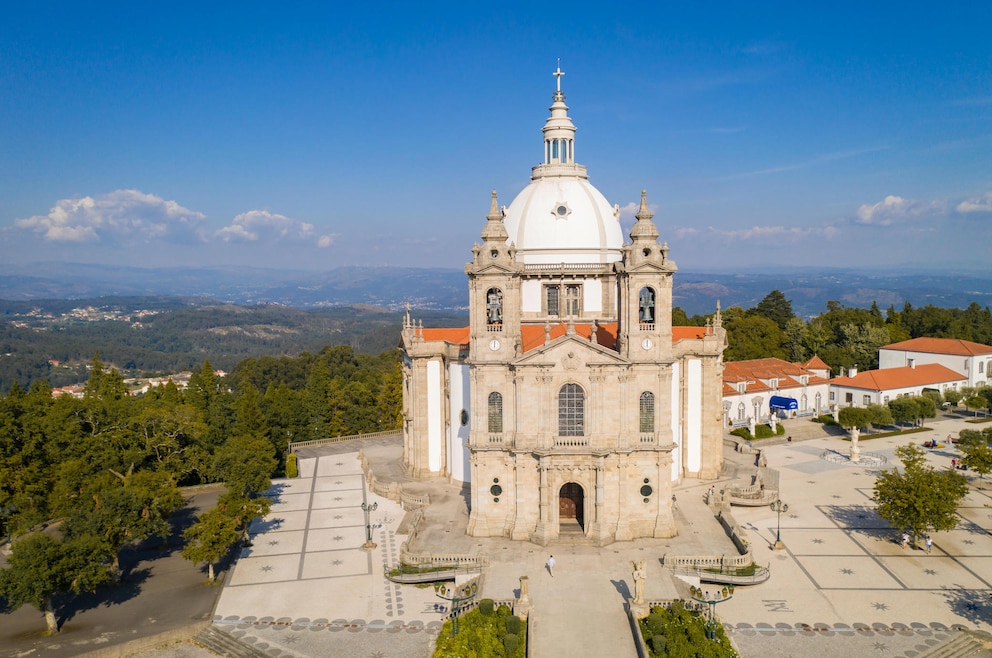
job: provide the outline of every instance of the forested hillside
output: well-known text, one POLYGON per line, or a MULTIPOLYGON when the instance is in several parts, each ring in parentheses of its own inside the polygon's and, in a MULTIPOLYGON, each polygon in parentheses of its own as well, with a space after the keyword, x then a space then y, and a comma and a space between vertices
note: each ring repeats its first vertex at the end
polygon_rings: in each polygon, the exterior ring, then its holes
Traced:
MULTIPOLYGON (((317 353, 326 346, 347 345, 358 353, 375 354, 397 347, 402 314, 374 307, 354 306, 301 310, 273 304, 258 306, 220 305, 209 300, 147 297, 0 303, 0 392, 9 390, 15 382, 27 389, 34 380, 45 379, 54 387, 86 381, 86 362, 99 351, 104 362, 129 377, 191 370, 209 358, 215 368, 230 371, 245 357, 295 355, 305 352, 317 353)), ((465 318, 457 313, 419 312, 418 317, 428 326, 465 324, 465 318)))

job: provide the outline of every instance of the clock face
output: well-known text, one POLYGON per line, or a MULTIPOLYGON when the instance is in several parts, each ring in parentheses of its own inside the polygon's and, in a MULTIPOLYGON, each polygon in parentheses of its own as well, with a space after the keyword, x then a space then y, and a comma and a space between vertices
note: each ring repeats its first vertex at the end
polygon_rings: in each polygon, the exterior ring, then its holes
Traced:
POLYGON ((643 349, 646 350, 650 350, 653 345, 653 343, 650 338, 644 338, 641 344, 643 349))
POLYGON ((492 339, 489 343, 489 348, 493 351, 497 351, 500 347, 500 341, 497 339, 492 339))

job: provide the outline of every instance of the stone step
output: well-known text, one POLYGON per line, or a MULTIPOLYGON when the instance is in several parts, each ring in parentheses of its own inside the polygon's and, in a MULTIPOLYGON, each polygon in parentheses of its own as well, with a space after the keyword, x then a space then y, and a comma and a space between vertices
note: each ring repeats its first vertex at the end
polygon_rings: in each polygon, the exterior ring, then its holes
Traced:
POLYGON ((930 652, 920 655, 919 658, 943 658, 992 657, 992 636, 966 631, 962 631, 955 634, 952 638, 933 648, 930 652))
POLYGON ((201 646, 218 655, 227 658, 268 658, 268 654, 240 641, 228 633, 221 630, 212 624, 195 637, 195 642, 201 646))

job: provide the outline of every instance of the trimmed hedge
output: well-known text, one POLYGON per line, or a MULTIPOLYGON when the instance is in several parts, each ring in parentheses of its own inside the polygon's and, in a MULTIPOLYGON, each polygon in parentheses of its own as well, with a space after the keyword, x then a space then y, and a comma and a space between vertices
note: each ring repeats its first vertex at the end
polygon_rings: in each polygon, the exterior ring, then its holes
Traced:
POLYGON ((482 599, 478 608, 462 614, 459 618, 459 634, 451 638, 452 622, 447 620, 438 636, 434 658, 463 658, 467 656, 475 656, 479 658, 526 658, 526 623, 514 616, 508 606, 500 606, 494 613, 484 614, 481 609, 483 601, 492 599, 482 599), (519 623, 519 633, 512 633, 507 630, 512 626, 516 628, 519 623))
POLYGON ((286 458, 286 462, 285 473, 287 478, 296 478, 299 474, 298 470, 297 457, 296 453, 289 453, 286 458))

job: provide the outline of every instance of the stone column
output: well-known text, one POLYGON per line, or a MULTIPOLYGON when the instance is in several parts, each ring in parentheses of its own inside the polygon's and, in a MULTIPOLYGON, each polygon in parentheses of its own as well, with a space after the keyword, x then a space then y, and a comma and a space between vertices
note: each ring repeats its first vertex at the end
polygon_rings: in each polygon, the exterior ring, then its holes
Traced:
POLYGON ((538 467, 540 480, 539 494, 540 498, 539 507, 539 518, 531 541, 541 545, 546 545, 557 536, 557 529, 553 524, 551 509, 552 490, 549 480, 550 458, 546 456, 542 456, 538 467))

